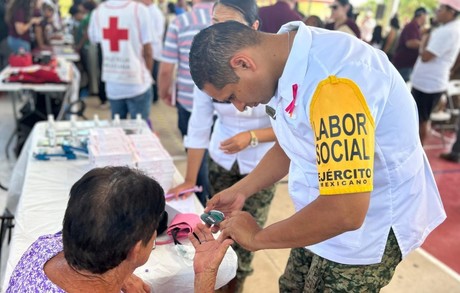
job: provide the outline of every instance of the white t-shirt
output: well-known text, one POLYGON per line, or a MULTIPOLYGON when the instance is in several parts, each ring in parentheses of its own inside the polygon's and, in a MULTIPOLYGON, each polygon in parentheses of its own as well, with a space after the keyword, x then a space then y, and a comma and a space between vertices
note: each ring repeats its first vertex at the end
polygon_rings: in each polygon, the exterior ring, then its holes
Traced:
POLYGON ((254 108, 250 108, 243 112, 238 111, 232 104, 213 102, 211 98, 195 86, 194 91, 194 102, 188 129, 188 134, 184 138, 184 147, 191 148, 208 149, 211 158, 218 164, 227 170, 230 170, 236 160, 241 174, 247 174, 252 171, 269 149, 273 146, 273 142, 265 143, 260 143, 255 147, 249 146, 240 152, 233 154, 225 154, 219 147, 221 142, 241 132, 271 127, 269 116, 265 112, 265 106, 261 105, 254 108), (210 139, 211 130, 213 123, 213 114, 217 113, 217 119, 214 124, 213 132, 210 139))
POLYGON ((277 93, 268 104, 276 113, 276 119, 271 121, 279 143, 291 161, 288 188, 297 212, 321 196, 345 196, 349 193, 370 192, 370 204, 363 224, 358 230, 346 232, 306 248, 326 259, 345 264, 367 265, 381 262, 390 229, 393 229, 403 256, 420 246, 431 231, 441 223, 446 217, 433 175, 418 136, 418 122, 416 104, 403 80, 382 51, 375 49, 354 37, 338 32, 309 27, 300 22, 293 22, 282 26, 280 34, 298 28, 288 59, 278 83, 277 93), (294 93, 298 93, 293 107, 288 107, 293 100, 294 93))
POLYGON ((152 4, 148 6, 149 13, 151 18, 152 30, 152 38, 153 60, 161 61, 163 43, 163 39, 165 28, 165 18, 163 14, 159 8, 156 3, 152 3, 152 4))
POLYGON ((460 20, 454 20, 433 30, 427 45, 426 50, 435 55, 435 57, 427 62, 423 62, 419 56, 414 67, 411 79, 413 87, 425 93, 435 93, 444 92, 448 87, 450 70, 455 62, 460 50, 460 20))
POLYGON ((106 83, 106 92, 109 99, 119 99, 135 97, 147 91, 152 83, 151 73, 147 69, 143 55, 143 45, 152 43, 152 36, 148 10, 146 6, 138 2, 127 0, 110 0, 99 5, 92 15, 88 29, 88 36, 91 41, 97 43, 101 43, 103 58, 103 69, 102 76, 106 83), (112 40, 107 37, 111 34, 115 34, 116 38, 112 40), (116 58, 112 60, 105 60, 108 58, 116 58), (137 63, 139 66, 132 65, 137 63), (114 61, 120 61, 119 64, 114 61))

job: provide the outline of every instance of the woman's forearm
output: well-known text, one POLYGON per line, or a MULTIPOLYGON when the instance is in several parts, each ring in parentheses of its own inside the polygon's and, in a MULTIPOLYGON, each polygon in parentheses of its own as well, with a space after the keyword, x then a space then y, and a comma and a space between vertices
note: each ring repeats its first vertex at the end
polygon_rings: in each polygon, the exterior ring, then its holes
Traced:
POLYGON ((217 277, 215 273, 200 273, 195 275, 194 288, 194 292, 207 293, 213 293, 217 277))

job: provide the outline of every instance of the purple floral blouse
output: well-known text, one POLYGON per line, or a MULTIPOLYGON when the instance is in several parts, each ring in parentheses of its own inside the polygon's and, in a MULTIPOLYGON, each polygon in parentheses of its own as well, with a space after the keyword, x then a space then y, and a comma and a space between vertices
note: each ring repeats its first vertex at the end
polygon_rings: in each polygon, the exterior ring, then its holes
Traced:
POLYGON ((62 233, 60 232, 53 235, 45 235, 38 238, 28 249, 23 255, 14 270, 10 279, 6 293, 27 292, 39 292, 60 293, 65 291, 60 288, 49 280, 44 271, 44 266, 46 262, 63 250, 62 233))

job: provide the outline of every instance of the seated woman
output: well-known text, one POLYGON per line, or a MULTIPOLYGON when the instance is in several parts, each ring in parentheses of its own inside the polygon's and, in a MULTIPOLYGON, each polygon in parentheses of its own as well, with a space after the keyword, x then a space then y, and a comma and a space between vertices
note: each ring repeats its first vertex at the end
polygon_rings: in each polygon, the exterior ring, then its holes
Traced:
POLYGON ((62 38, 58 29, 54 23, 54 19, 55 7, 48 2, 44 2, 41 7, 42 15, 42 20, 40 24, 35 27, 35 34, 37 45, 40 50, 50 49, 51 39, 58 39, 62 38))
MULTIPOLYGON (((132 290, 150 292, 149 286, 133 277, 133 271, 147 261, 154 246, 160 218, 165 208, 164 191, 156 181, 136 170, 125 167, 95 168, 86 174, 71 187, 69 202, 65 213, 62 232, 41 237, 29 247, 20 260, 13 272, 6 292, 116 292, 132 290), (137 288, 132 288, 133 280, 137 282, 137 288)), ((202 239, 213 239, 209 241, 200 241, 192 237, 192 242, 196 249, 194 268, 196 274, 195 283, 200 292, 214 292, 214 285, 218 267, 228 247, 232 242, 216 242, 207 227, 200 225, 196 234, 202 239)))
POLYGON ((33 11, 34 11, 36 4, 36 0, 17 0, 15 1, 9 1, 5 16, 5 21, 8 26, 8 36, 7 41, 9 47, 13 53, 31 52, 31 42, 30 31, 33 26, 38 25, 41 21, 41 17, 34 17, 33 11))

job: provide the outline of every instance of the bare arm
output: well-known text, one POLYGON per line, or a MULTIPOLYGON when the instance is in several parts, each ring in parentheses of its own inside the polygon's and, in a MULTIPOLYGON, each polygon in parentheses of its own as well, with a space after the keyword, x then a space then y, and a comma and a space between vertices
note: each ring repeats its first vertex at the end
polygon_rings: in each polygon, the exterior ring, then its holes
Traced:
POLYGON ((246 212, 234 212, 230 218, 219 224, 222 232, 220 239, 231 238, 236 242, 246 249, 253 251, 264 249, 291 248, 300 247, 315 244, 346 232, 358 229, 363 223, 368 210, 370 198, 370 192, 365 193, 343 194, 328 196, 320 196, 314 201, 292 216, 286 219, 271 225, 264 229, 261 229, 250 214, 246 212))
POLYGON ((198 149, 188 148, 187 153, 187 168, 185 177, 185 181, 188 182, 195 184, 196 183, 199 170, 202 161, 205 153, 205 149, 198 149))
MULTIPOLYGON (((229 216, 232 212, 241 210, 246 199, 257 192, 273 184, 283 178, 288 173, 290 162, 290 160, 276 141, 274 146, 268 151, 253 171, 232 186, 214 195, 207 203, 205 210, 205 212, 209 212, 209 210, 216 209, 229 216)), ((219 228, 213 227, 213 231, 216 232, 219 228)))
POLYGON ((195 276, 194 283, 194 292, 207 293, 214 293, 214 291, 218 269, 223 259, 228 248, 234 241, 227 239, 221 242, 215 240, 211 232, 210 228, 201 223, 198 223, 194 230, 194 234, 190 233, 188 237, 195 249, 194 264, 193 264, 195 276))
POLYGON ((151 71, 152 73, 153 65, 153 49, 150 43, 147 43, 143 45, 143 56, 146 66, 150 73, 151 71))
POLYGON ((418 49, 420 46, 421 41, 417 39, 413 39, 406 41, 405 46, 406 44, 406 47, 413 49, 418 49))
POLYGON ((22 35, 26 33, 27 33, 31 26, 35 24, 39 24, 41 20, 41 17, 32 17, 29 22, 25 23, 21 22, 16 22, 14 23, 15 29, 18 34, 18 35, 22 35))
POLYGON ((384 52, 387 53, 389 52, 393 44, 396 34, 396 32, 392 29, 389 33, 386 40, 385 45, 383 49, 384 52))
POLYGON ((426 49, 430 36, 429 34, 424 34, 421 41, 420 48, 420 52, 419 52, 421 59, 423 62, 427 62, 431 60, 437 56, 433 54, 433 53, 427 50, 426 49))
POLYGON ((161 62, 160 64, 157 84, 159 97, 168 105, 172 105, 171 87, 174 79, 173 75, 174 73, 175 64, 171 63, 161 62))
POLYGON ((435 55, 429 51, 425 50, 423 50, 421 54, 420 53, 421 59, 423 62, 427 62, 431 60, 437 56, 435 55))
POLYGON ((283 221, 274 224, 256 234, 254 243, 260 243, 264 249, 271 248, 287 248, 300 247, 315 244, 348 231, 357 230, 363 223, 368 209, 370 198, 370 192, 365 193, 343 194, 328 196, 320 196, 310 204, 291 217, 283 221))
POLYGON ((247 197, 275 183, 284 177, 288 173, 290 161, 278 142, 275 142, 274 146, 269 150, 254 170, 241 180, 232 186, 231 188, 243 194, 247 197))
POLYGON ((195 274, 194 285, 194 292, 209 293, 213 293, 215 292, 214 288, 216 283, 217 276, 217 272, 215 273, 199 273, 195 274))
POLYGON ((274 132, 272 128, 270 127, 266 128, 265 128, 253 130, 257 137, 259 142, 271 142, 276 140, 276 137, 274 132))
POLYGON ((34 30, 36 39, 38 46, 40 49, 44 49, 46 47, 45 43, 43 30, 42 26, 36 26, 34 30))
MULTIPOLYGON (((252 138, 250 131, 245 131, 237 134, 232 137, 221 142, 220 149, 226 153, 231 154, 236 153, 244 149, 249 146, 252 138)), ((276 137, 272 128, 271 127, 265 128, 252 130, 259 142, 271 142, 276 140, 276 137)))

